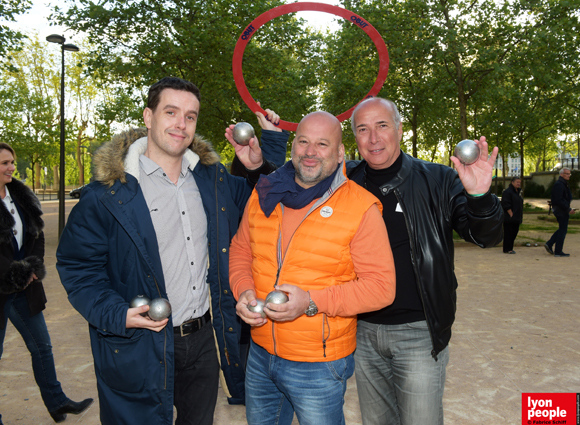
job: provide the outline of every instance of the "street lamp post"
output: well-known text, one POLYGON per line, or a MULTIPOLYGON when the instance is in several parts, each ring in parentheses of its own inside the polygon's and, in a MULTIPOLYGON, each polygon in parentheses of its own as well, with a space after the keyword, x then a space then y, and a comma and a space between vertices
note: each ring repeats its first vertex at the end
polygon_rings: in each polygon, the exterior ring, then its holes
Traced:
POLYGON ((60 35, 53 34, 46 37, 46 41, 53 43, 60 44, 62 53, 61 86, 60 113, 60 153, 59 176, 59 223, 58 236, 60 239, 65 223, 65 141, 65 119, 64 115, 65 99, 64 95, 65 58, 64 54, 65 50, 75 52, 79 51, 78 47, 72 44, 65 44, 66 38, 60 35))

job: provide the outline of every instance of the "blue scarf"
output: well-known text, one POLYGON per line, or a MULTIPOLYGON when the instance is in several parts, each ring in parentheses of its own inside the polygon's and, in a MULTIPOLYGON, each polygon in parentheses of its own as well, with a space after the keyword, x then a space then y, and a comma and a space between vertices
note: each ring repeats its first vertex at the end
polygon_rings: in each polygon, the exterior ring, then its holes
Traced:
POLYGON ((259 199, 260 206, 266 217, 269 217, 279 203, 293 209, 299 209, 303 208, 309 204, 315 199, 321 198, 329 188, 337 172, 342 168, 341 163, 332 174, 314 186, 307 189, 303 188, 295 182, 295 170, 292 161, 288 161, 285 165, 270 175, 261 175, 256 187, 259 199))

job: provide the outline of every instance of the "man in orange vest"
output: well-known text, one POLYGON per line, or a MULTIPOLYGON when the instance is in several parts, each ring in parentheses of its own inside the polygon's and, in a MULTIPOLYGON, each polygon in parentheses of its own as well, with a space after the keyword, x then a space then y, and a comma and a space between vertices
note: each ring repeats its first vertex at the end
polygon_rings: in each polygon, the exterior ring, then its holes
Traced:
POLYGON ((331 114, 319 111, 307 115, 299 124, 292 145, 292 159, 275 173, 261 178, 249 200, 238 232, 232 241, 230 255, 230 284, 237 301, 237 314, 252 327, 252 341, 246 369, 246 415, 249 424, 291 424, 295 412, 301 424, 344 424, 343 403, 347 379, 353 374, 356 343, 357 314, 380 309, 392 303, 395 295, 395 270, 388 237, 379 202, 372 194, 345 177, 344 149, 340 122, 331 114), (289 301, 283 304, 266 303, 264 317, 247 309, 276 288, 288 295, 289 301))

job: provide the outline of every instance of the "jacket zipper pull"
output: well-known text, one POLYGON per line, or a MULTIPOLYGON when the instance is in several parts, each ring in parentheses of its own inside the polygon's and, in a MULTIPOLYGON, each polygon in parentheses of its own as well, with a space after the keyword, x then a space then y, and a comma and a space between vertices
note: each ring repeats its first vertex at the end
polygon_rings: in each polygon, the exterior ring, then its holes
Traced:
POLYGON ((228 365, 232 365, 230 363, 229 353, 227 347, 226 348, 225 346, 224 351, 228 365))

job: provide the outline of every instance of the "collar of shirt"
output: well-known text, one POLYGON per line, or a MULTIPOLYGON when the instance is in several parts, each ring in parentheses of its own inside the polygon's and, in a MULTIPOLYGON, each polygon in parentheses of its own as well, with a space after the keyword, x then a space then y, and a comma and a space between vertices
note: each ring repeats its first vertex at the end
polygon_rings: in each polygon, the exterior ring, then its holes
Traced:
POLYGON ((4 199, 8 199, 6 198, 10 199, 10 193, 8 187, 9 186, 5 186, 5 191, 6 195, 4 199))
MULTIPOLYGON (((148 157, 142 154, 139 158, 143 171, 148 175, 149 175, 162 168, 158 164, 148 157)), ((181 177, 185 177, 185 176, 189 167, 191 169, 189 160, 184 156, 182 158, 181 169, 180 173, 181 177)))
POLYGON ((7 186, 5 186, 5 191, 6 195, 3 199, 4 202, 9 211, 10 211, 10 205, 13 204, 13 201, 10 195, 10 194, 9 190, 7 186))

